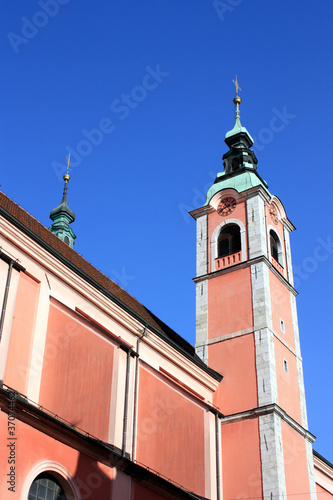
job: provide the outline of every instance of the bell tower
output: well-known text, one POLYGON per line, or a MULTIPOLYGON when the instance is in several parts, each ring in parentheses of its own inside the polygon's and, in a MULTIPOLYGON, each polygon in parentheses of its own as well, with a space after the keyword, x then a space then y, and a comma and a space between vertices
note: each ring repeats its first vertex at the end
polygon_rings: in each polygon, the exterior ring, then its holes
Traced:
POLYGON ((307 428, 307 418, 297 317, 289 235, 294 229, 279 198, 271 194, 266 183, 257 172, 257 158, 252 150, 253 140, 246 128, 241 125, 239 87, 236 76, 235 125, 225 136, 225 142, 229 149, 223 156, 224 171, 219 173, 207 194, 205 205, 191 212, 197 223, 196 298, 196 351, 203 361, 224 376, 213 402, 225 416, 221 421, 221 441, 223 498, 243 498, 286 499, 297 494, 298 499, 316 499, 312 449, 314 438, 307 428))

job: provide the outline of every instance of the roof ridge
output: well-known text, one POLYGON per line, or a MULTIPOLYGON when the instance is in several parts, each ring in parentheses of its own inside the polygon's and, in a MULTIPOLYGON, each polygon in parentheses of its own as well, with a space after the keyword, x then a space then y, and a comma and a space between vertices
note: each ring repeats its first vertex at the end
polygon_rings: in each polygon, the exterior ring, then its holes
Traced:
MULTIPOLYGON (((48 250, 52 250, 62 257, 66 264, 81 272, 113 297, 125 307, 138 316, 145 322, 161 333, 188 353, 192 359, 198 361, 195 351, 194 346, 191 344, 148 309, 142 303, 87 260, 78 252, 66 244, 55 235, 45 226, 22 207, 1 191, 0 192, 0 208, 21 225, 28 231, 30 236, 35 237, 46 246, 48 250)), ((202 366, 207 366, 201 362, 202 366)))

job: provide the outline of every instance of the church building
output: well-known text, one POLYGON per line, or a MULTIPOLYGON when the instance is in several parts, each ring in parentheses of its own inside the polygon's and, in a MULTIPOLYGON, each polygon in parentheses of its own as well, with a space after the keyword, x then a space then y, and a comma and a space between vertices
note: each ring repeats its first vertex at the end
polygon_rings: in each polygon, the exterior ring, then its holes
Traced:
POLYGON ((196 344, 191 345, 127 292, 95 268, 74 250, 75 235, 70 225, 76 218, 67 200, 68 170, 64 178, 64 191, 60 205, 51 212, 52 225, 48 229, 0 191, 0 437, 0 498, 30 500, 162 500, 166 499, 255 500, 333 500, 333 465, 313 450, 314 437, 308 428, 306 404, 289 234, 295 229, 278 197, 272 194, 258 172, 252 137, 240 121, 240 99, 236 80, 235 125, 225 136, 227 150, 223 157, 224 170, 218 174, 207 194, 205 204, 190 212, 196 223, 196 344))

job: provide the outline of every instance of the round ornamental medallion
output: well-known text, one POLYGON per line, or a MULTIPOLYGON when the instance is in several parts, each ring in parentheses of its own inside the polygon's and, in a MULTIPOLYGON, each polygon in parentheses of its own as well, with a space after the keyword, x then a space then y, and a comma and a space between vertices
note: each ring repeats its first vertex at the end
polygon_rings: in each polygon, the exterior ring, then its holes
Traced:
POLYGON ((236 200, 232 197, 227 197, 223 199, 222 199, 219 204, 217 208, 217 212, 218 212, 220 216, 226 216, 233 212, 235 209, 237 204, 236 200))
POLYGON ((270 205, 269 209, 269 213, 275 225, 276 224, 278 223, 278 217, 276 207, 275 209, 274 205, 270 205))

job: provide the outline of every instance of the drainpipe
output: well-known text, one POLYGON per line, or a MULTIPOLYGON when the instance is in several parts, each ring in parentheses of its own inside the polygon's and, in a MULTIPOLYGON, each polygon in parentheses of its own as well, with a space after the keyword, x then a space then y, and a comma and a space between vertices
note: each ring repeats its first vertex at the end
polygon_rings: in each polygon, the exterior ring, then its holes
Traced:
POLYGON ((125 392, 124 410, 123 429, 122 451, 122 455, 125 456, 126 450, 127 429, 128 413, 128 403, 129 389, 130 367, 130 361, 131 351, 129 350, 127 351, 126 370, 125 392))
POLYGON ((220 458, 220 426, 218 413, 215 413, 216 438, 216 470, 217 492, 217 500, 221 500, 221 480, 220 471, 221 467, 220 458))
POLYGON ((134 463, 136 459, 136 450, 137 430, 137 426, 138 404, 138 391, 139 369, 139 348, 141 339, 147 334, 147 327, 145 326, 143 334, 137 338, 137 347, 136 351, 137 355, 136 360, 135 377, 134 400, 134 405, 133 428, 133 434, 132 455, 132 459, 134 463))
POLYGON ((8 272, 7 275, 6 286, 3 301, 0 323, 0 341, 1 341, 4 324, 6 309, 8 299, 10 282, 11 280, 11 276, 14 263, 12 259, 9 264, 8 272))

